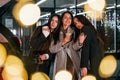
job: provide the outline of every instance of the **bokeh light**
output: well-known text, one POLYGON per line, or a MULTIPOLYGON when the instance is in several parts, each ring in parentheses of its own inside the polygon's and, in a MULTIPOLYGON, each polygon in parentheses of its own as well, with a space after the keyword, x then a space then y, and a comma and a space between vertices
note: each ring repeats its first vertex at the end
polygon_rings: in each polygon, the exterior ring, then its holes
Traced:
POLYGON ((41 12, 39 6, 35 5, 35 3, 31 1, 32 2, 22 2, 16 3, 16 4, 13 8, 12 13, 15 19, 18 23, 20 26, 25 27, 27 27, 25 28, 29 27, 33 25, 39 20, 41 12))
POLYGON ((87 16, 93 19, 96 19, 98 21, 102 20, 104 16, 104 11, 102 10, 98 11, 94 9, 93 9, 87 4, 85 4, 84 7, 85 13, 86 11, 87 16))
POLYGON ((17 75, 10 74, 10 72, 9 72, 4 68, 2 72, 2 78, 5 80, 28 80, 28 75, 26 70, 24 68, 21 74, 17 75))
POLYGON ((90 7, 95 10, 100 11, 104 9, 106 5, 106 1, 104 0, 87 0, 88 2, 89 7, 90 7))
POLYGON ((55 80, 72 80, 72 75, 69 71, 65 70, 60 70, 62 71, 57 72, 55 76, 55 80))
POLYGON ((34 1, 32 0, 15 0, 18 2, 24 3, 25 2, 34 1))
POLYGON ((84 76, 81 80, 96 80, 96 77, 92 75, 86 75, 88 76, 84 76))
POLYGON ((25 5, 21 8, 19 13, 20 19, 20 20, 23 24, 27 26, 35 24, 39 19, 40 15, 40 8, 34 4, 27 4, 25 5))
POLYGON ((114 73, 117 67, 117 62, 114 56, 112 55, 107 55, 109 56, 105 56, 102 60, 99 67, 99 75, 104 78, 106 78, 111 77, 114 73))
POLYGON ((6 49, 3 44, 0 43, 0 67, 3 67, 4 64, 7 56, 7 52, 6 49))
POLYGON ((31 80, 50 80, 50 79, 45 73, 41 72, 36 72, 31 75, 31 80))
POLYGON ((2 76, 4 80, 12 80, 16 79, 20 80, 24 79, 22 80, 28 80, 28 75, 26 69, 24 67, 22 60, 16 56, 12 55, 8 55, 6 60, 5 65, 2 72, 2 76))

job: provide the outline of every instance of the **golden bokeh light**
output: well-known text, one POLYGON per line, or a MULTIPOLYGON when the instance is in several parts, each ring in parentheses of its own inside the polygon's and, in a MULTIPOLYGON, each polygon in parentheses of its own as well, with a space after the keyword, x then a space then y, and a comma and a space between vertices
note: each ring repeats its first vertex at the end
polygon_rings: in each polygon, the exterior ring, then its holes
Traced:
POLYGON ((2 72, 2 76, 4 80, 16 80, 14 79, 18 80, 16 79, 21 80, 23 79, 24 80, 28 80, 28 75, 26 69, 24 67, 22 60, 16 56, 12 55, 8 55, 7 59, 6 60, 5 65, 2 72))
POLYGON ((3 67, 4 64, 7 56, 7 52, 6 49, 3 44, 0 43, 0 67, 3 67))
POLYGON ((106 1, 104 0, 87 0, 89 7, 95 10, 100 11, 104 9, 106 5, 106 1))
POLYGON ((117 62, 114 56, 112 55, 108 55, 110 56, 105 56, 102 60, 99 67, 99 74, 101 77, 106 78, 111 77, 114 73, 117 67, 117 62))
POLYGON ((2 72, 2 78, 5 80, 28 80, 28 75, 26 70, 24 68, 23 71, 18 75, 9 74, 11 73, 9 72, 4 68, 2 72))
POLYGON ((25 5, 21 8, 19 13, 20 19, 20 20, 23 24, 27 26, 35 24, 39 19, 40 15, 40 9, 37 5, 33 4, 27 4, 25 5))
POLYGON ((64 70, 60 70, 62 71, 57 72, 55 76, 55 80, 72 80, 72 74, 68 71, 64 70))
POLYGON ((15 0, 18 2, 24 3, 25 2, 34 1, 32 0, 15 0))
POLYGON ((26 26, 20 21, 20 17, 19 14, 20 10, 24 5, 29 4, 34 4, 34 2, 19 2, 21 3, 16 3, 13 8, 12 12, 13 16, 20 26, 26 26))
POLYGON ((13 8, 12 13, 15 19, 18 23, 20 26, 24 27, 28 27, 34 25, 39 19, 41 13, 40 10, 39 6, 35 5, 35 3, 31 1, 32 2, 21 2, 16 4, 13 8))
POLYGON ((92 75, 86 75, 88 76, 84 76, 81 80, 96 80, 96 77, 92 75))
POLYGON ((41 72, 36 72, 31 75, 31 80, 50 80, 50 79, 45 73, 41 72))
POLYGON ((88 17, 95 19, 98 21, 102 20, 104 16, 104 11, 103 10, 99 11, 96 10, 91 8, 88 4, 85 4, 84 7, 84 9, 88 17))
POLYGON ((8 55, 7 60, 6 58, 5 66, 4 67, 7 72, 13 75, 19 75, 21 73, 24 66, 23 67, 23 62, 17 57, 12 55, 8 55))

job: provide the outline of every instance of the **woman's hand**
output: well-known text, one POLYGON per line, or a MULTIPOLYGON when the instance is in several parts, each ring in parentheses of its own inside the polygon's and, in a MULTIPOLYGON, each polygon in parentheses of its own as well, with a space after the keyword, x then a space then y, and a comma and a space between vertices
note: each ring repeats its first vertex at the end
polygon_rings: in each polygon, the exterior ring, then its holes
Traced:
POLYGON ((47 59, 45 54, 41 54, 43 55, 39 55, 39 59, 42 60, 46 60, 47 59))
POLYGON ((81 76, 83 77, 87 75, 87 68, 85 67, 83 68, 81 68, 81 76))
POLYGON ((71 40, 71 35, 66 33, 66 35, 62 43, 62 45, 66 44, 67 43, 71 40))
POLYGON ((87 35, 86 35, 83 33, 82 32, 79 36, 79 44, 82 45, 83 45, 84 40, 86 39, 87 35))

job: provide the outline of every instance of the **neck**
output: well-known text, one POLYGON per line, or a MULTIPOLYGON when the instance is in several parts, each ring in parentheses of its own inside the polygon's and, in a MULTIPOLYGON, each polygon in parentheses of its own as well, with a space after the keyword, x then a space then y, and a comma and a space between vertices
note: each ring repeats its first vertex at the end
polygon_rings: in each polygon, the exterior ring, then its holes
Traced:
POLYGON ((63 30, 66 30, 68 27, 69 26, 63 26, 63 30))

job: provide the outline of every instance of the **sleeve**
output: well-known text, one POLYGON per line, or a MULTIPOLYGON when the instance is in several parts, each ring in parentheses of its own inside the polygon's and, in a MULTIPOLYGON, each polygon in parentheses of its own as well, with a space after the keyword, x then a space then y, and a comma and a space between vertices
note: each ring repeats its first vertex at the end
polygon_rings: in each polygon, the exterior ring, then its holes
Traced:
POLYGON ((82 45, 79 44, 78 40, 74 43, 73 44, 73 48, 74 50, 78 50, 82 48, 82 45))
POLYGON ((81 68, 84 67, 88 67, 89 58, 90 54, 90 46, 91 38, 91 34, 89 30, 85 31, 85 32, 87 35, 86 40, 85 38, 84 44, 82 48, 81 57, 81 68))
POLYGON ((88 67, 89 55, 89 44, 86 42, 85 42, 82 48, 81 57, 81 68, 84 67, 88 67))
POLYGON ((49 60, 49 55, 47 54, 45 54, 47 60, 48 58, 49 60))

